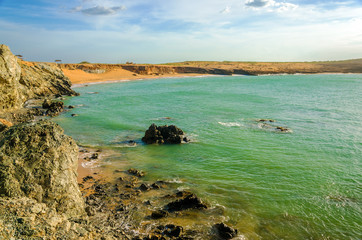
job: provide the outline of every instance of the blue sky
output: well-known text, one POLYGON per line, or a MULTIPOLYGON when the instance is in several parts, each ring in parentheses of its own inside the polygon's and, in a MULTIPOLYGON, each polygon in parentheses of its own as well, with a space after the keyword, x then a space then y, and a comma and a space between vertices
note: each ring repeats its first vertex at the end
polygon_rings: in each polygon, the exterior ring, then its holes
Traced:
POLYGON ((26 60, 35 61, 52 61, 56 59, 76 63, 82 61, 109 63, 122 63, 129 61, 140 63, 161 63, 191 60, 242 61, 299 61, 332 60, 362 58, 362 0, 346 0, 336 1, 314 0, 158 0, 0 0, 0 42, 9 46, 14 53, 23 55, 26 60))

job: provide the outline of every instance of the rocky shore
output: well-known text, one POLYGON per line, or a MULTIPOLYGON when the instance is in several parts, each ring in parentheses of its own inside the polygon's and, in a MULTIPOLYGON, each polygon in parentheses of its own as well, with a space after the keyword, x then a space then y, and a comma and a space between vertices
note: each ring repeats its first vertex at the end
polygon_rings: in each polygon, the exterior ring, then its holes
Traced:
POLYGON ((13 55, 7 46, 0 44, 0 239, 230 239, 236 236, 238 231, 222 223, 224 219, 222 208, 210 206, 191 192, 177 189, 172 183, 165 181, 148 182, 143 180, 144 172, 136 169, 121 169, 114 171, 112 181, 97 173, 85 176, 79 181, 77 170, 79 158, 83 161, 96 160, 101 161, 102 149, 93 150, 85 148, 80 149, 72 138, 65 135, 63 129, 48 118, 58 114, 67 108, 61 100, 64 95, 71 96, 78 95, 71 88, 71 82, 56 65, 39 64, 24 62, 13 55))

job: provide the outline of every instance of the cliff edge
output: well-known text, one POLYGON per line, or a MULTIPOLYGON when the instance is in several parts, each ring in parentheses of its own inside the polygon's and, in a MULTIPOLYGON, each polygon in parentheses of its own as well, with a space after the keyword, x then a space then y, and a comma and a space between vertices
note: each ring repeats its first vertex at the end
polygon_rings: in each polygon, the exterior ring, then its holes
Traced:
POLYGON ((41 63, 31 63, 22 61, 12 54, 8 46, 1 44, 0 47, 0 111, 8 112, 13 110, 20 109, 27 100, 32 98, 49 96, 54 95, 77 95, 75 91, 71 89, 71 83, 70 81, 57 66, 41 63))

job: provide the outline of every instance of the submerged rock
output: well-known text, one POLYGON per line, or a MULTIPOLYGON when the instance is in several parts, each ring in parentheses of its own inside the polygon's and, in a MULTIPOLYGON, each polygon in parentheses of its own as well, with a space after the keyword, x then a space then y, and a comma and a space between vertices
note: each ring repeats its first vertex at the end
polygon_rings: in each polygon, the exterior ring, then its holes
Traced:
POLYGON ((13 197, 28 197, 47 204, 50 207, 54 207, 58 212, 63 213, 70 217, 84 215, 84 203, 79 189, 77 183, 77 168, 78 148, 74 140, 63 133, 63 129, 53 122, 46 120, 42 120, 34 123, 21 124, 13 127, 4 132, 0 142, 0 196, 13 197))
POLYGON ((275 120, 271 119, 258 119, 257 122, 275 122, 275 120))
POLYGON ((184 136, 184 132, 179 128, 173 125, 155 126, 157 125, 153 124, 148 128, 150 129, 146 130, 145 135, 142 139, 142 141, 148 144, 179 144, 183 142, 188 142, 189 140, 184 136))

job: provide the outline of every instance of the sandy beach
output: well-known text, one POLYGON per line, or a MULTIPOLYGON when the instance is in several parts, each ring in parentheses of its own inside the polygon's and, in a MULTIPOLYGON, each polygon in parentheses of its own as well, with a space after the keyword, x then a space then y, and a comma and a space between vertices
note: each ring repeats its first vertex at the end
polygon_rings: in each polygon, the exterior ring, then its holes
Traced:
POLYGON ((149 75, 138 74, 130 71, 118 68, 119 69, 114 69, 107 71, 103 73, 89 73, 84 71, 80 69, 71 70, 66 68, 62 68, 64 73, 71 81, 73 85, 94 83, 109 82, 127 80, 131 80, 129 81, 136 80, 144 79, 161 78, 178 77, 199 76, 206 74, 181 74, 175 73, 171 74, 149 75))

